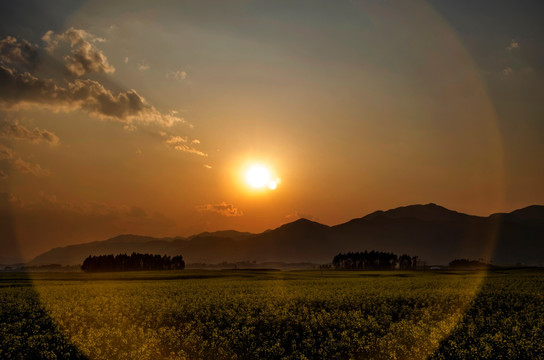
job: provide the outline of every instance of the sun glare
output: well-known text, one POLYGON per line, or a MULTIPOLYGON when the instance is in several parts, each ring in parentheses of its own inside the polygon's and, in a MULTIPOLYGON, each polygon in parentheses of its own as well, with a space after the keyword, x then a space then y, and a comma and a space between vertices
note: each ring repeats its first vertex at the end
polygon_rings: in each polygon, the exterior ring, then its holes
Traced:
POLYGON ((245 174, 245 178, 247 183, 251 188, 256 189, 263 189, 267 188, 271 190, 275 190, 280 179, 274 178, 269 168, 259 164, 254 164, 248 168, 245 174))

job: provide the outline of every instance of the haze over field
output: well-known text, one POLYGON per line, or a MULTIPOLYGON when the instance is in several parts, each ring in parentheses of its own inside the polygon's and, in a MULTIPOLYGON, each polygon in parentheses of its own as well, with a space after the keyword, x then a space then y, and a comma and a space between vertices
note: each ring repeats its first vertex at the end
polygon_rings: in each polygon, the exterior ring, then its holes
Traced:
MULTIPOLYGON (((380 209, 391 209, 412 204, 437 203, 449 209, 482 217, 477 222, 492 222, 488 214, 507 213, 535 204, 544 204, 544 122, 544 31, 542 26, 543 2, 533 1, 442 2, 437 0, 400 2, 378 1, 169 1, 65 0, 50 2, 32 0, 0 2, 0 264, 28 261, 53 248, 112 238, 121 234, 141 234, 154 238, 170 238, 228 229, 251 233, 266 243, 267 232, 301 218, 311 220, 325 245, 306 243, 291 251, 294 259, 306 249, 323 249, 307 259, 321 261, 356 243, 347 241, 342 249, 334 250, 334 242, 355 237, 339 234, 350 225, 333 226, 380 209)), ((234 255, 236 247, 201 235, 198 247, 234 255)), ((544 247, 539 229, 518 236, 532 239, 527 254, 534 254, 544 247)), ((386 250, 403 239, 391 235, 396 241, 374 240, 364 247, 386 250)), ((420 233, 393 226, 385 230, 405 235, 403 245, 420 233)), ((489 239, 471 235, 462 240, 486 249, 489 239)), ((256 259, 274 257, 262 247, 247 252, 256 259)), ((451 254, 462 254, 461 235, 452 240, 451 254)), ((503 229, 509 245, 517 224, 503 229)), ((371 230, 356 233, 369 241, 371 230)), ((430 242, 436 229, 423 237, 430 242)))

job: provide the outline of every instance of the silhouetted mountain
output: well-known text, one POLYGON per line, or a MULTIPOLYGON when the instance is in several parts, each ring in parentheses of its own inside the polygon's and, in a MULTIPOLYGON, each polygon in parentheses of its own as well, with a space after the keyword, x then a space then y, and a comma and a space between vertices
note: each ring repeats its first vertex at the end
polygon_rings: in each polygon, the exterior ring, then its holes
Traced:
POLYGON ((426 221, 454 221, 463 220, 473 216, 450 210, 436 204, 432 203, 425 205, 412 205, 393 209, 386 211, 377 211, 364 217, 364 219, 371 220, 380 217, 384 217, 390 219, 396 219, 400 218, 415 219, 426 221))
POLYGON ((544 264, 544 206, 531 206, 505 214, 494 214, 487 217, 474 216, 456 212, 434 204, 401 207, 385 211, 380 211, 331 227, 304 218, 258 234, 244 233, 231 230, 210 233, 206 232, 186 238, 157 238, 132 235, 121 235, 107 240, 53 249, 35 258, 30 264, 34 265, 56 263, 69 265, 81 263, 88 255, 112 254, 139 252, 171 255, 182 254, 187 263, 209 263, 249 261, 270 262, 308 262, 321 263, 330 262, 333 256, 340 252, 374 250, 415 255, 430 264, 446 264, 453 259, 464 258, 492 260, 495 264, 511 264, 522 263, 530 265, 544 264))
POLYGON ((524 220, 535 221, 544 221, 544 206, 538 205, 533 205, 511 212, 510 214, 524 220))
POLYGON ((224 231, 208 232, 203 232, 196 235, 192 235, 187 239, 191 239, 197 237, 208 237, 212 236, 213 237, 228 238, 237 239, 246 238, 251 236, 255 234, 253 234, 248 232, 241 232, 233 230, 222 230, 224 231))

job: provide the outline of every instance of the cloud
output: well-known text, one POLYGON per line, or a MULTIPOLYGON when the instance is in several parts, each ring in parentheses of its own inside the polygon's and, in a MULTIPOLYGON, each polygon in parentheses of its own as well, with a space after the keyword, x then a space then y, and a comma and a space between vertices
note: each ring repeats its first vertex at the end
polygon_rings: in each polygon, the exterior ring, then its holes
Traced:
POLYGON ((0 145, 0 160, 9 160, 13 158, 13 151, 9 148, 1 144, 0 145))
POLYGON ((207 169, 211 169, 213 167, 207 164, 202 165, 207 169))
POLYGON ((54 133, 44 129, 35 128, 31 130, 22 125, 17 122, 12 123, 6 123, 0 131, 0 135, 6 137, 19 140, 25 140, 30 141, 36 143, 40 142, 44 142, 50 145, 54 146, 59 144, 59 138, 54 133))
POLYGON ((179 144, 179 145, 174 146, 175 151, 176 150, 185 152, 190 153, 201 156, 205 157, 209 156, 207 154, 201 151, 187 145, 183 144, 179 144))
POLYGON ((48 176, 52 173, 47 169, 43 168, 38 164, 32 164, 24 160, 19 157, 14 160, 15 156, 14 152, 9 148, 5 146, 0 144, 0 160, 7 160, 12 163, 12 167, 25 174, 29 174, 40 177, 44 176, 48 176))
POLYGON ((124 58, 124 63, 127 64, 129 60, 129 58, 127 57, 124 58))
POLYGON ((39 164, 32 164, 20 158, 18 158, 13 162, 13 166, 22 173, 26 174, 30 174, 35 176, 38 177, 43 177, 48 176, 52 173, 47 169, 42 168, 39 164))
MULTIPOLYGON (((170 136, 164 132, 160 132, 160 135, 167 138, 165 141, 167 144, 172 145, 175 150, 181 151, 201 156, 205 157, 209 155, 187 144, 189 141, 187 137, 175 136, 172 135, 170 136)), ((195 139, 190 142, 194 145, 200 144, 200 140, 195 139)))
POLYGON ((37 49, 38 47, 25 40, 18 42, 16 38, 8 36, 4 39, 0 40, 0 59, 2 62, 14 65, 24 65, 30 67, 36 65, 39 59, 39 55, 37 49))
POLYGON ((138 70, 142 71, 146 71, 146 70, 150 69, 150 66, 146 64, 139 64, 138 66, 138 70))
POLYGON ((169 79, 173 79, 181 81, 182 80, 186 79, 187 75, 188 74, 184 71, 178 70, 177 71, 173 71, 166 74, 165 73, 165 78, 169 79))
POLYGON ((56 34, 51 30, 45 33, 42 39, 47 45, 46 50, 52 52, 63 44, 68 43, 70 47, 70 54, 64 57, 66 69, 72 74, 77 76, 81 76, 85 74, 96 72, 103 73, 113 73, 115 69, 108 61, 102 51, 95 47, 93 43, 106 41, 104 39, 96 37, 84 30, 79 29, 71 28, 60 34, 56 34))
POLYGON ((173 148, 176 150, 190 153, 201 156, 206 157, 209 155, 205 153, 194 148, 184 145, 181 146, 179 145, 173 148))
POLYGON ((167 144, 174 144, 185 143, 188 141, 186 137, 176 136, 170 136, 166 141, 167 144))
POLYGON ((224 216, 230 217, 237 216, 242 216, 243 212, 238 209, 231 204, 227 204, 226 202, 222 202, 218 204, 212 204, 200 205, 196 206, 196 210, 200 212, 214 212, 224 216))
POLYGON ((518 49, 520 45, 519 42, 518 42, 513 39, 512 39, 509 44, 506 48, 507 51, 511 51, 515 49, 518 49))
POLYGON ((61 86, 51 79, 40 79, 27 72, 21 73, 0 64, 0 104, 7 108, 22 105, 29 105, 52 109, 56 111, 80 110, 99 117, 131 124, 136 121, 143 123, 156 123, 166 126, 170 126, 178 122, 185 122, 173 113, 164 114, 148 103, 133 89, 115 94, 105 88, 96 81, 88 79, 77 79, 72 82, 67 82, 65 86, 61 86))
POLYGON ((507 67, 502 70, 502 74, 505 76, 509 76, 511 75, 513 71, 511 67, 507 67))

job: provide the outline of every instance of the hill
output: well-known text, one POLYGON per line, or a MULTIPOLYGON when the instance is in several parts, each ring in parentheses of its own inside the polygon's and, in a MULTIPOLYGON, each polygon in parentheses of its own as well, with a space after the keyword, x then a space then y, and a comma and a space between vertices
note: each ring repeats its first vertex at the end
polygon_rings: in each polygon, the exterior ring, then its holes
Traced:
POLYGON ((539 265, 544 263, 544 206, 531 206, 508 213, 494 214, 487 217, 474 216, 453 211, 435 204, 405 206, 385 211, 379 211, 332 227, 305 219, 301 219, 259 234, 243 233, 232 230, 213 232, 206 232, 185 238, 157 238, 134 235, 121 235, 107 240, 56 248, 42 254, 31 261, 30 266, 55 263, 67 265, 79 264, 90 255, 142 252, 172 255, 182 254, 187 263, 210 263, 247 261, 270 262, 304 262, 325 263, 330 261, 336 253, 350 251, 378 250, 417 255, 429 264, 445 264, 456 258, 486 259, 498 264, 516 264, 539 265))

